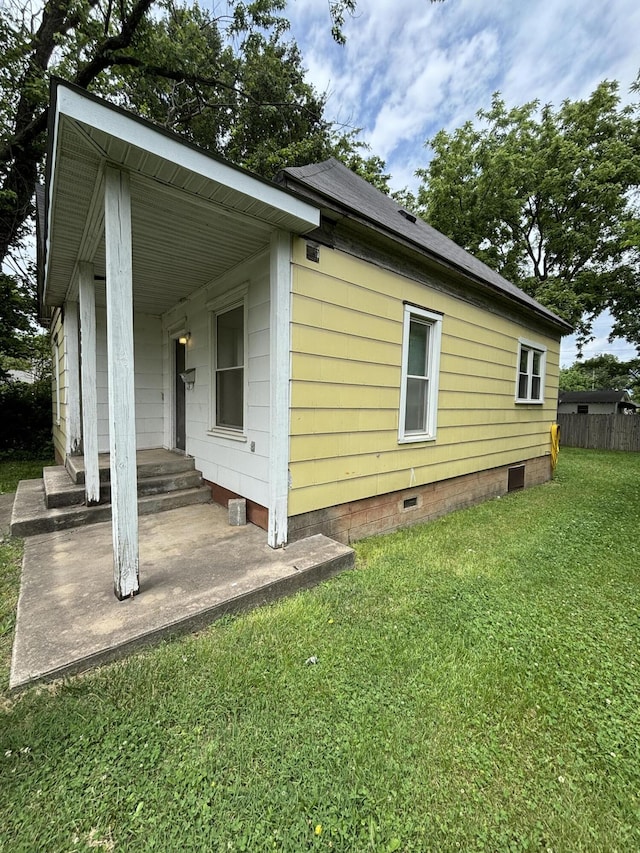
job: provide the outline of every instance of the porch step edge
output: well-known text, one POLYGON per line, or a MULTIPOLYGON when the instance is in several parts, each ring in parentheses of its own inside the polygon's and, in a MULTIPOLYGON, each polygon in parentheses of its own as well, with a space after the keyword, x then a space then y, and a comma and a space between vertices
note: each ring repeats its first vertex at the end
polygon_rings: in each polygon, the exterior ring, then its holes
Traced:
MULTIPOLYGON (((142 459, 138 461, 136 467, 138 480, 167 475, 173 475, 195 470, 195 460, 192 456, 181 455, 176 453, 157 461, 146 461, 142 459)), ((73 482, 77 485, 83 485, 85 481, 85 473, 83 456, 68 456, 65 461, 65 466, 73 482)), ((101 482, 108 482, 110 478, 109 454, 99 454, 99 474, 101 482)))
MULTIPOLYGON (((20 481, 16 492, 11 520, 11 536, 23 537, 107 521, 111 520, 111 504, 102 504, 89 507, 85 505, 47 508, 45 502, 44 479, 20 481)), ((179 507, 211 502, 211 491, 206 485, 192 488, 140 497, 138 501, 138 515, 152 514, 179 507)))
MULTIPOLYGON (((83 484, 75 484, 69 477, 67 470, 62 465, 43 469, 43 475, 45 494, 45 502, 48 509, 85 505, 85 489, 83 484)), ((138 480, 137 491, 139 497, 173 492, 186 489, 197 488, 202 485, 202 479, 199 471, 192 469, 187 471, 152 477, 145 477, 138 480)), ((101 503, 109 503, 111 498, 110 481, 101 481, 100 488, 101 503)))

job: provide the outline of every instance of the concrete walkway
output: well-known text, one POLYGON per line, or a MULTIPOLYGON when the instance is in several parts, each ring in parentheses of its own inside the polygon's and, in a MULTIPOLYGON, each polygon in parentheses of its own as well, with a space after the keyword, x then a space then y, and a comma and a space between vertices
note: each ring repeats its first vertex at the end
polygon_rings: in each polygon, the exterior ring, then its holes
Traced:
POLYGON ((111 523, 104 523, 37 535, 26 539, 10 679, 12 689, 74 673, 126 654, 132 649, 166 636, 200 628, 225 614, 238 612, 270 601, 315 584, 353 565, 353 550, 324 536, 314 536, 275 551, 266 545, 266 532, 254 526, 229 527, 227 511, 214 503, 166 511, 158 515, 140 517, 140 594, 120 603, 113 594, 111 523))
POLYGON ((0 494, 0 540, 9 534, 12 510, 15 496, 15 493, 9 493, 5 494, 0 494))

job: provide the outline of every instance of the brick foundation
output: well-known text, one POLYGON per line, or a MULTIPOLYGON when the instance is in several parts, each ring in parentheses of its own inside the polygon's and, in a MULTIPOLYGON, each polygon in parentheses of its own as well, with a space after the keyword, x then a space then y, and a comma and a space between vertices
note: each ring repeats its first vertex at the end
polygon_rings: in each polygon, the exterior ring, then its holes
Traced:
MULTIPOLYGON (((351 502, 290 517, 288 521, 288 541, 292 542, 305 537, 320 533, 347 544, 366 537, 391 531, 418 523, 428 521, 456 510, 505 494, 509 489, 509 470, 524 465, 524 488, 541 484, 551 479, 551 464, 549 454, 493 469, 486 470, 417 487, 351 502)), ((511 476, 517 483, 520 478, 511 476)))

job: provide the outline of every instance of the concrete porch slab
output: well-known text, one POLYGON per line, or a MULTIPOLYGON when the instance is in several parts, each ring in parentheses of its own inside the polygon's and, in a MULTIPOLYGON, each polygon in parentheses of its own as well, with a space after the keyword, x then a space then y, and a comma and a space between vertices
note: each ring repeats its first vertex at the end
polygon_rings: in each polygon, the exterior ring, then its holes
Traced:
POLYGON ((140 518, 140 594, 120 603, 113 594, 111 524, 105 523, 37 535, 26 539, 9 688, 14 689, 78 672, 122 656, 137 647, 167 636, 198 629, 225 614, 240 612, 306 588, 354 565, 354 552, 348 547, 318 534, 276 551, 268 547, 265 532, 255 526, 229 527, 227 510, 217 505, 201 504, 140 518))

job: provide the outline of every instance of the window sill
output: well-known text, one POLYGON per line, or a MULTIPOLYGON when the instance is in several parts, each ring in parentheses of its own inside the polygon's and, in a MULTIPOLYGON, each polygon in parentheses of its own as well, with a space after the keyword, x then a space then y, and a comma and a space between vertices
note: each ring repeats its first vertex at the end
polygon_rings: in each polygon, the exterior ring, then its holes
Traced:
POLYGON ((544 404, 544 400, 522 399, 516 399, 515 402, 516 405, 538 405, 540 406, 544 404))
POLYGON ((413 443, 420 443, 434 442, 436 439, 436 435, 422 434, 416 435, 408 435, 402 436, 398 438, 398 444, 413 443))
POLYGON ((207 435, 212 437, 228 439, 234 441, 243 443, 247 443, 247 437, 245 433, 234 430, 228 430, 220 428, 216 428, 207 430, 207 435))

